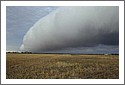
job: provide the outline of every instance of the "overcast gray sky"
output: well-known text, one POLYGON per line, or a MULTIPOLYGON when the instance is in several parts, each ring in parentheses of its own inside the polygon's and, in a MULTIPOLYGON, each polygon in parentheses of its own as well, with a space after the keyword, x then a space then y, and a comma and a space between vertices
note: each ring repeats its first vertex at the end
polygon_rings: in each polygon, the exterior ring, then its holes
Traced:
MULTIPOLYGON (((32 7, 26 6, 28 7, 20 6, 21 7, 17 6, 8 6, 6 10, 7 16, 6 14, 7 24, 6 32, 7 38, 6 36, 7 41, 6 43, 7 47, 6 50, 9 51, 19 51, 19 49, 21 45, 23 42, 23 40, 24 36, 27 32, 38 20, 52 12, 54 10, 58 8, 58 7, 43 6, 39 7, 35 6, 37 7, 32 7)), ((80 46, 82 47, 71 48, 67 48, 59 50, 53 51, 45 51, 48 52, 58 52, 62 53, 60 52, 69 53, 119 53, 119 46, 118 44, 114 45, 115 44, 111 45, 106 45, 101 44, 94 46, 90 47, 92 46, 87 47, 87 46, 84 47, 80 46)))

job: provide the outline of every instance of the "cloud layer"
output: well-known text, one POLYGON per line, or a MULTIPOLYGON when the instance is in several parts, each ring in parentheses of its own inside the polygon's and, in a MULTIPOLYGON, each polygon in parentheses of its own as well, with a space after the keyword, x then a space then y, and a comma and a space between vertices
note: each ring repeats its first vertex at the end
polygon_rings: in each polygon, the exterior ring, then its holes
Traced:
POLYGON ((42 18, 34 24, 26 34, 24 37, 23 42, 23 43, 20 48, 23 51, 42 52, 45 51, 57 50, 60 50, 68 48, 85 47, 96 46, 100 44, 109 45, 118 45, 119 43, 119 12, 118 7, 84 7, 86 6, 80 7, 81 6, 77 7, 61 7, 52 12, 46 16, 42 18))

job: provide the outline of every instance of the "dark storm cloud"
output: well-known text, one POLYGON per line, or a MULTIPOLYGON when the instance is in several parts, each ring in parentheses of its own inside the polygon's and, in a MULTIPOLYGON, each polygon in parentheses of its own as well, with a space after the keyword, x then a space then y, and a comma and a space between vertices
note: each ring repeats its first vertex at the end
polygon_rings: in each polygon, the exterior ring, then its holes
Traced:
POLYGON ((22 46, 20 48, 21 50, 26 51, 38 52, 54 50, 59 50, 68 48, 85 47, 98 46, 99 44, 110 45, 118 45, 119 43, 119 12, 118 7, 61 7, 59 8, 48 15, 42 18, 34 24, 26 34, 24 37, 22 46))

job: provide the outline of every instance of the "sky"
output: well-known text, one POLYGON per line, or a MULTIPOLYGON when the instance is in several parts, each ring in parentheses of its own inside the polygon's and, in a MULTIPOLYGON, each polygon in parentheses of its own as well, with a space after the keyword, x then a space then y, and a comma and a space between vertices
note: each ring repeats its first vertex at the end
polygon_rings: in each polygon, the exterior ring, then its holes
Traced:
POLYGON ((6 38, 6 50, 9 51, 30 51, 35 52, 62 53, 85 53, 89 54, 112 53, 119 53, 119 35, 119 28, 117 18, 118 16, 117 7, 113 8, 105 8, 83 7, 64 7, 40 6, 32 7, 26 6, 28 7, 20 6, 8 6, 6 9, 6 14, 7 12, 6 19, 7 24, 6 33, 7 37, 6 38))
POLYGON ((45 16, 55 9, 58 7, 34 7, 27 6, 29 7, 21 6, 7 6, 6 11, 7 15, 6 16, 6 25, 7 23, 6 27, 7 25, 6 32, 6 36, 7 34, 6 41, 7 41, 6 44, 7 48, 5 49, 8 51, 19 51, 19 48, 22 43, 23 39, 23 38, 26 33, 34 23, 40 19, 40 18, 45 16))

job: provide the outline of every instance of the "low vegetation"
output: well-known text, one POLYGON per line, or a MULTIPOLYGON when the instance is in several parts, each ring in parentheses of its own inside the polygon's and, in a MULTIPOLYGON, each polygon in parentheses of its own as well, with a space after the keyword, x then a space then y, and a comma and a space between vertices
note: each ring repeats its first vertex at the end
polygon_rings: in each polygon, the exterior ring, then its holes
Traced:
POLYGON ((10 53, 12 54, 7 54, 6 61, 6 78, 9 79, 118 79, 119 77, 119 59, 118 55, 79 55, 61 54, 16 54, 10 53))

